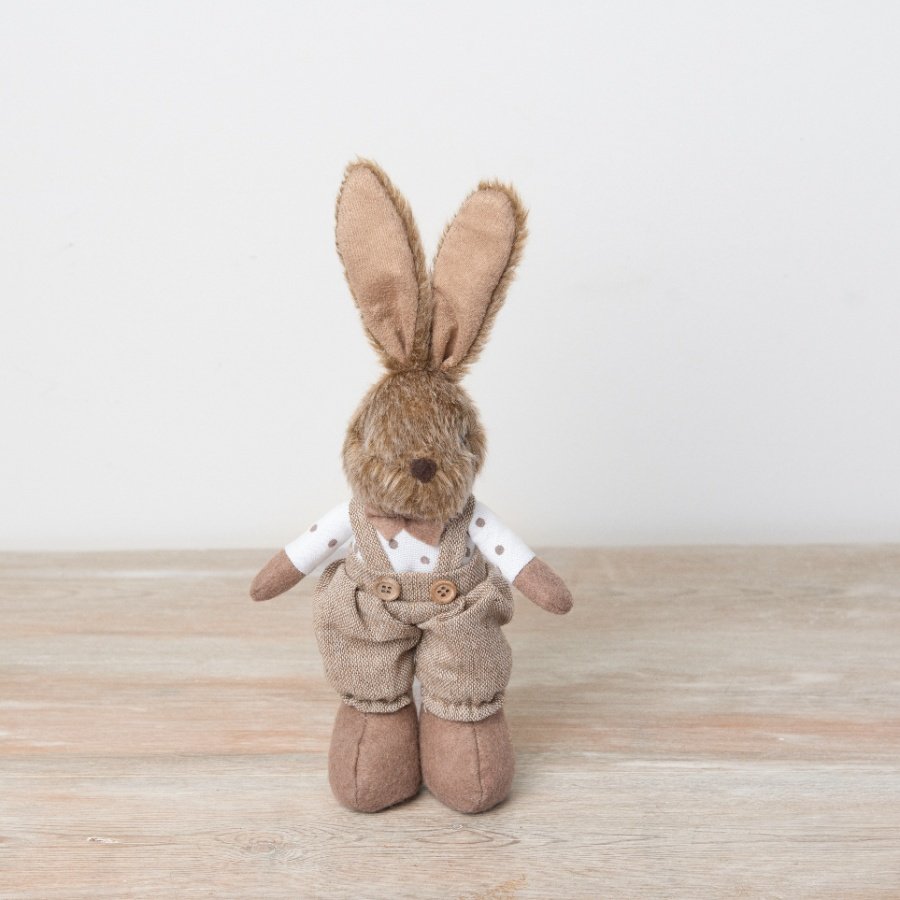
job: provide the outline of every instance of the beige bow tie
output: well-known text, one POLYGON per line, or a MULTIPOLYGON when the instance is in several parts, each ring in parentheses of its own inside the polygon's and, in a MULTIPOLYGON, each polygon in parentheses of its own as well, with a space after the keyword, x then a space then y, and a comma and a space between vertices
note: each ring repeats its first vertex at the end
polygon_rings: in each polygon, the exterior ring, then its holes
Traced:
POLYGON ((365 513, 367 518, 380 534, 390 541, 402 530, 406 530, 410 535, 431 546, 438 546, 445 526, 445 522, 430 520, 411 519, 393 515, 389 515, 366 507, 365 513))

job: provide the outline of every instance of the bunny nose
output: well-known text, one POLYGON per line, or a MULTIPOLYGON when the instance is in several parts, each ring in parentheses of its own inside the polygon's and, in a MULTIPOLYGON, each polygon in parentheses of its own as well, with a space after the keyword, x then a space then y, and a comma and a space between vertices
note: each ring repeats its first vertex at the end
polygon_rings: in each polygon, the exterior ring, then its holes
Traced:
POLYGON ((418 480, 423 483, 429 483, 433 478, 437 469, 437 465, 434 460, 427 458, 418 458, 413 460, 410 465, 411 474, 418 480))

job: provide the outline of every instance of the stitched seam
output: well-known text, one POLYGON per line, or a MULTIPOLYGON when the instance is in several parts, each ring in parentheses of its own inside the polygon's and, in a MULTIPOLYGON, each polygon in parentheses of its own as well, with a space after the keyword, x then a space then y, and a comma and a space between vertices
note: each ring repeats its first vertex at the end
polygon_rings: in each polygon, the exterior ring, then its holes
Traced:
POLYGON ((479 799, 478 804, 479 808, 483 804, 485 796, 480 760, 480 750, 478 738, 478 729, 475 723, 471 724, 474 739, 476 756, 476 769, 478 777, 479 793, 479 799))
POLYGON ((374 175, 385 192, 392 207, 400 220, 415 274, 417 289, 417 299, 410 344, 406 351, 406 359, 396 361, 406 367, 415 367, 417 350, 421 349, 423 356, 422 363, 427 361, 429 346, 418 347, 418 338, 429 341, 433 308, 431 297, 431 282, 421 243, 421 238, 408 203, 378 166, 373 170, 370 166, 369 170, 374 175))
POLYGON ((353 770, 353 785, 354 805, 358 807, 359 803, 358 790, 358 779, 357 775, 358 771, 359 761, 361 754, 361 747, 367 727, 368 721, 368 715, 363 713, 363 729, 357 744, 353 770))

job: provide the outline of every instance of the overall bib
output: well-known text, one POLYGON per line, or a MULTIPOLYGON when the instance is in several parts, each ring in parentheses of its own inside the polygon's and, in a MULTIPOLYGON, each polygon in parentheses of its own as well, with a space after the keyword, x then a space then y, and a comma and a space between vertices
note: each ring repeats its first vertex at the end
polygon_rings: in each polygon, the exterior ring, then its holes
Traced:
POLYGON ((423 707, 439 718, 462 722, 478 722, 500 709, 511 668, 511 650, 500 628, 512 618, 513 602, 510 587, 497 568, 487 562, 476 546, 470 552, 465 541, 475 502, 470 496, 462 513, 448 522, 440 539, 439 555, 433 573, 395 573, 359 500, 351 500, 350 515, 355 540, 348 556, 329 565, 318 583, 314 598, 315 631, 328 680, 346 703, 366 713, 391 713, 411 703, 413 675, 421 681, 423 707))

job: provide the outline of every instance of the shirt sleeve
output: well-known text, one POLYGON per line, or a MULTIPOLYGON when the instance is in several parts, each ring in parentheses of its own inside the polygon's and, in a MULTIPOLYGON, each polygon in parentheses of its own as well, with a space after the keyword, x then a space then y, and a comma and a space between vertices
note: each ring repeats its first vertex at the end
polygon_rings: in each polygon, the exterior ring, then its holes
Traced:
POLYGON ((348 501, 337 506, 318 519, 301 535, 285 547, 286 554, 296 569, 306 575, 331 556, 349 540, 352 534, 348 501))
POLYGON ((506 580, 512 583, 523 567, 537 555, 512 531, 504 525, 490 509, 477 500, 468 531, 469 535, 489 563, 497 566, 506 580))

